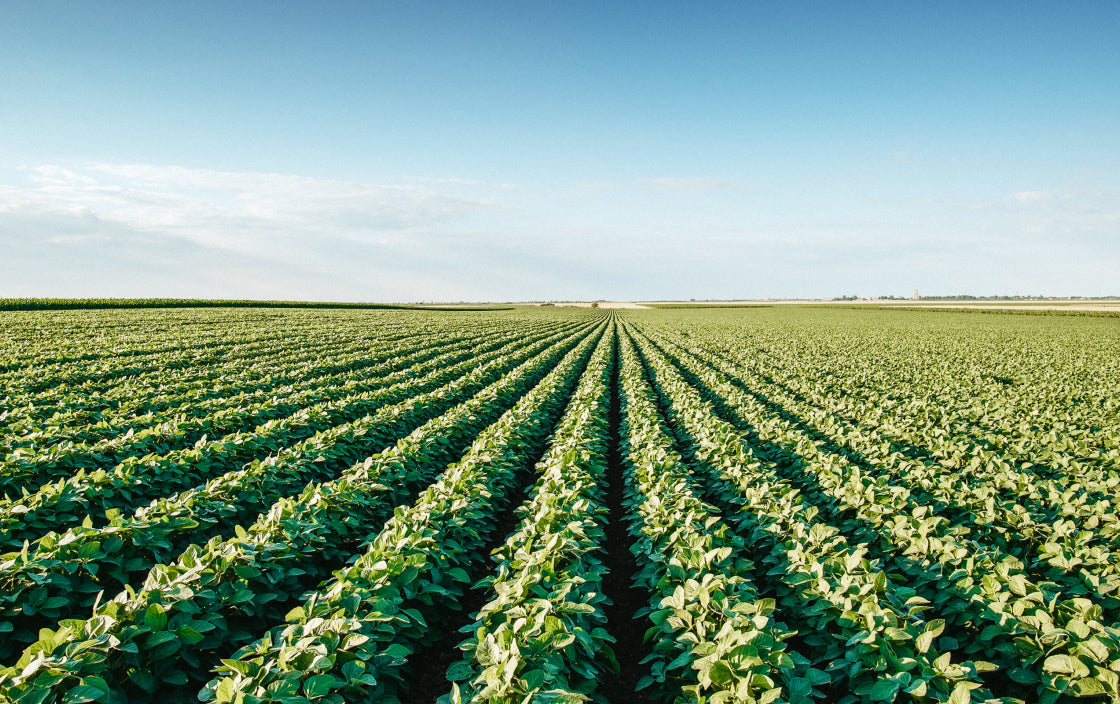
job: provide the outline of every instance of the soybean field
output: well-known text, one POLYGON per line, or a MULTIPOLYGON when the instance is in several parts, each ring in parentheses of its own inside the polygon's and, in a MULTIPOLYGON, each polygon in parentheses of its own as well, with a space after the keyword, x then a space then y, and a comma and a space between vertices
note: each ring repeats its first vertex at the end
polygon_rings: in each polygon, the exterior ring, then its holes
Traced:
POLYGON ((333 704, 842 702, 1120 702, 1120 317, 775 306, 737 309, 612 310, 526 307, 473 310, 246 308, 158 308, 0 311, 0 702, 161 702, 333 704))

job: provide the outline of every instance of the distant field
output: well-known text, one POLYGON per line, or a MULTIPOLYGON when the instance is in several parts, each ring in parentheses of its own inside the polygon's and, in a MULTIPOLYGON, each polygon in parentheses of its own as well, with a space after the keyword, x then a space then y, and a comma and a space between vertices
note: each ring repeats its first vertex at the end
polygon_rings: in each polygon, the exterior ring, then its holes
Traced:
POLYGON ((289 301, 201 299, 143 298, 124 299, 120 298, 88 298, 84 299, 62 298, 0 298, 0 311, 61 310, 158 308, 306 308, 329 309, 417 309, 440 310, 498 310, 510 307, 491 304, 476 305, 470 304, 448 304, 438 305, 289 301))
POLYGON ((1057 303, 1051 302, 997 303, 934 303, 917 305, 914 307, 945 308, 981 309, 997 309, 1008 310, 1025 309, 1058 311, 1065 310, 1096 311, 1109 311, 1120 312, 1120 302, 1077 302, 1057 303))
POLYGON ((1067 300, 1063 299, 1010 299, 1006 300, 992 299, 883 299, 872 298, 848 300, 816 299, 765 299, 710 301, 643 301, 636 304, 647 306, 688 306, 737 307, 745 305, 853 305, 920 306, 945 306, 968 307, 984 306, 1003 307, 1037 306, 1051 308, 1092 306, 1120 306, 1120 300, 1107 298, 1098 300, 1090 299, 1067 300))
POLYGON ((557 307, 469 310, 208 307, 0 311, 0 650, 0 702, 661 702, 1120 701, 1120 322, 1113 317, 744 304, 740 307, 653 310, 557 307))
POLYGON ((664 309, 705 308, 745 308, 771 306, 877 307, 888 309, 917 309, 999 311, 1037 312, 1042 311, 1120 315, 1120 301, 1112 299, 1096 301, 962 301, 861 299, 850 301, 804 300, 717 301, 691 302, 644 302, 626 307, 664 309))

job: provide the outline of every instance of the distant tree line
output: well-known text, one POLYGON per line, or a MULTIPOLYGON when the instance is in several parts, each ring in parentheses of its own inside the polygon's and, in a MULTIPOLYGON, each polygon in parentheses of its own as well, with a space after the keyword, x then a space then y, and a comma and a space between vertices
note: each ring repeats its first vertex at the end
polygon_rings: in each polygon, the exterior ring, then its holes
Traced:
POLYGON ((257 308, 310 308, 333 309, 398 309, 458 311, 509 310, 509 307, 486 306, 444 306, 370 303, 243 300, 155 298, 135 298, 131 299, 107 298, 72 299, 67 298, 0 298, 0 310, 13 311, 48 310, 101 309, 164 308, 221 308, 234 307, 257 308))

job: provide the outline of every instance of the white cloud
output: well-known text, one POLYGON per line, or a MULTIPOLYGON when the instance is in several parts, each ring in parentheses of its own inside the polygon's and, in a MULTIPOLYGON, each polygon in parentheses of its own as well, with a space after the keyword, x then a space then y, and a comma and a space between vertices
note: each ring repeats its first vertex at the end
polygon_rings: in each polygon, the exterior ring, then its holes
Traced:
POLYGON ((1016 201, 1024 203, 1042 202, 1050 199, 1051 198, 1050 194, 1040 191, 1024 191, 1011 194, 1011 198, 1016 201))
POLYGON ((484 202, 443 194, 429 187, 351 183, 280 174, 212 171, 171 166, 95 164, 77 170, 50 165, 29 169, 31 185, 21 188, 8 186, 0 190, 0 212, 78 213, 88 211, 99 218, 138 230, 159 232, 188 239, 204 246, 258 256, 267 256, 266 241, 273 248, 317 249, 325 240, 342 239, 377 241, 386 234, 442 225, 489 207, 484 202))
POLYGON ((752 190, 759 189, 758 185, 733 179, 710 177, 665 177, 648 179, 644 181, 666 190, 691 193, 709 193, 721 191, 731 191, 752 190))
POLYGON ((1069 244, 1080 243, 1101 249, 1102 254, 1115 254, 1120 248, 1120 188, 1108 189, 1087 189, 1049 192, 1028 191, 1012 194, 1011 199, 1017 203, 1030 204, 1029 208, 1014 206, 1006 208, 1006 226, 1009 231, 1030 237, 1040 243, 1069 244))
POLYGON ((32 169, 32 180, 42 184, 53 185, 62 185, 78 183, 81 184, 94 184, 95 180, 89 176, 78 174, 68 169, 52 165, 42 165, 32 169))
POLYGON ((759 297, 906 294, 915 289, 951 293, 1003 293, 1031 288, 1017 281, 1044 281, 1050 294, 1114 294, 1115 269, 1120 267, 1120 190, 1030 191, 1001 195, 985 202, 928 194, 924 198, 888 198, 854 189, 767 187, 765 199, 739 196, 758 187, 744 181, 713 178, 655 178, 583 184, 547 189, 453 178, 414 178, 391 184, 356 183, 283 174, 214 171, 173 166, 94 164, 35 166, 0 173, 0 296, 120 296, 254 297, 319 300, 487 300, 585 298, 759 297))
MULTIPOLYGON (((338 289, 338 276, 350 277, 346 297, 394 299, 392 285, 404 281, 393 268, 408 268, 418 256, 413 235, 434 230, 454 231, 458 223, 495 207, 481 199, 443 192, 435 185, 381 185, 318 179, 282 174, 213 171, 173 166, 95 164, 78 167, 44 165, 17 170, 16 184, 0 185, 0 233, 7 256, 0 268, 0 295, 121 295, 118 285, 107 286, 108 280, 121 281, 126 268, 135 287, 131 295, 148 295, 154 287, 190 289, 191 281, 210 280, 221 296, 259 295, 301 297, 281 282, 302 283, 303 296, 320 297, 338 289), (70 288, 63 294, 57 283, 84 278, 89 289, 70 288)), ((473 184, 473 190, 485 193, 484 184, 473 184)))

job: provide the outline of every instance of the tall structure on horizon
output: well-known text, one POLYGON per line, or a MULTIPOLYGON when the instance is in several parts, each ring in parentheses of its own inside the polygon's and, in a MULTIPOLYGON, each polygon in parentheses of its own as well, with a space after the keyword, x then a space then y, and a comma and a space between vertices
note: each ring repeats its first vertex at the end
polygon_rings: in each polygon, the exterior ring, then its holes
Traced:
POLYGON ((914 300, 919 300, 920 298, 919 292, 916 288, 913 293, 912 298, 914 300))

